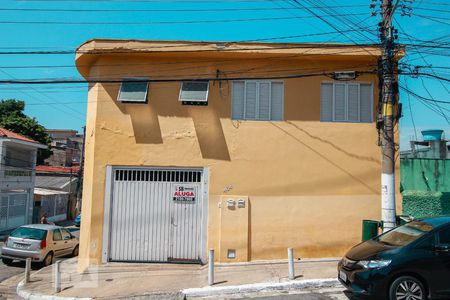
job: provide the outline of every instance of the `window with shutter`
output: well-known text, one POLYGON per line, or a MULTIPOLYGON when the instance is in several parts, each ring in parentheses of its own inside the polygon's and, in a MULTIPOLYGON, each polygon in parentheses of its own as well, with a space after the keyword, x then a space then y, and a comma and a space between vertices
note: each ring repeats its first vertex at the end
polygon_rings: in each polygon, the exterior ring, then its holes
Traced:
POLYGON ((284 105, 284 86, 283 82, 272 82, 271 85, 271 115, 270 120, 277 121, 282 121, 283 119, 284 105))
POLYGON ((182 82, 180 91, 179 100, 182 101, 189 102, 193 102, 197 101, 206 102, 208 98, 209 82, 207 81, 184 81, 186 82, 182 82))
POLYGON ((258 109, 259 111, 257 116, 259 120, 270 120, 270 115, 271 117, 270 110, 271 106, 270 101, 271 94, 270 93, 270 83, 265 82, 259 84, 259 94, 258 109))
POLYGON ((373 115, 372 112, 372 106, 373 108, 372 100, 372 96, 373 94, 372 89, 372 85, 370 84, 360 84, 360 117, 361 117, 360 121, 363 122, 372 122, 373 115))
POLYGON ((234 81, 232 87, 232 118, 235 119, 243 119, 244 117, 245 96, 245 82, 243 81, 234 81))
POLYGON ((321 84, 320 113, 320 118, 322 122, 372 122, 372 111, 373 101, 372 97, 373 93, 372 84, 366 83, 348 82, 350 83, 334 82, 325 82, 321 84))
POLYGON ((343 84, 335 84, 334 89, 334 120, 337 121, 346 121, 346 86, 343 84))
POLYGON ((232 92, 232 119, 239 120, 271 120, 278 121, 283 119, 283 101, 284 86, 283 82, 273 81, 264 81, 250 80, 248 81, 233 81, 232 92))
POLYGON ((245 111, 245 119, 252 120, 256 119, 256 109, 257 95, 257 91, 256 82, 247 82, 246 84, 245 111))
POLYGON ((332 121, 333 119, 333 84, 331 83, 323 83, 321 86, 321 108, 320 106, 321 121, 332 121))
POLYGON ((147 101, 148 86, 148 82, 138 81, 141 79, 133 79, 137 81, 135 81, 131 78, 124 80, 121 84, 118 96, 118 101, 123 102, 127 102, 146 103, 147 101))
POLYGON ((360 121, 359 98, 359 85, 357 84, 349 84, 347 85, 348 91, 348 102, 347 100, 348 106, 347 110, 348 112, 347 117, 348 121, 353 122, 358 122, 360 121))

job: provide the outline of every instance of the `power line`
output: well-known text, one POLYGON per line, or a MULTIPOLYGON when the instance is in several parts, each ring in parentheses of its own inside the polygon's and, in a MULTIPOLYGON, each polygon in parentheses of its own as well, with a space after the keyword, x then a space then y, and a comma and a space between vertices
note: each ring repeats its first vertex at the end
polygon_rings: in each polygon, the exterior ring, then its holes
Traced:
MULTIPOLYGON (((276 40, 291 39, 295 38, 308 37, 322 36, 327 35, 335 35, 339 32, 331 31, 333 32, 322 32, 305 34, 299 35, 279 36, 275 36, 263 38, 240 40, 232 42, 222 42, 225 43, 241 43, 256 42, 276 40)), ((0 49, 51 49, 56 52, 60 52, 63 51, 68 54, 73 54, 77 51, 73 50, 67 51, 55 49, 51 48, 56 48, 51 46, 43 47, 35 47, 27 46, 29 47, 20 46, 15 47, 0 47, 0 49)), ((150 48, 170 48, 182 46, 197 46, 190 43, 189 44, 167 45, 165 46, 151 47, 150 48)), ((45 66, 35 66, 45 68, 48 67, 73 67, 73 65, 60 66, 56 65, 49 65, 45 66)), ((12 66, 4 66, 4 68, 21 68, 20 66, 16 67, 12 66)), ((69 48, 73 49, 78 47, 76 46, 67 46, 64 48, 69 48)), ((349 32, 358 31, 359 29, 345 31, 349 32)), ((34 66, 23 66, 23 68, 34 67, 34 66)), ((147 49, 150 47, 148 47, 141 47, 147 49)), ((61 45, 57 47, 62 47, 61 45)))
MULTIPOLYGON (((298 17, 274 17, 256 18, 234 19, 193 20, 173 21, 152 21, 120 22, 107 22, 103 21, 99 22, 73 21, 3 21, 5 20, 0 21, 0 24, 25 24, 56 25, 150 25, 163 24, 167 25, 186 24, 194 24, 217 23, 225 23, 246 22, 269 21, 286 20, 290 20, 302 18, 302 19, 315 18, 312 16, 300 16, 298 17)), ((352 14, 346 14, 349 15, 355 16, 358 15, 366 15, 366 13, 354 13, 352 14)), ((325 15, 321 18, 334 17, 331 15, 325 15)))
MULTIPOLYGON (((450 27, 450 22, 446 22, 443 20, 442 20, 439 18, 433 16, 423 15, 415 13, 414 14, 414 15, 431 21, 435 21, 434 22, 446 25, 449 25, 450 27)), ((448 20, 448 18, 444 19, 447 20, 448 20)))
MULTIPOLYGON (((48 79, 44 80, 40 79, 32 80, 28 79, 4 80, 0 80, 0 83, 7 84, 79 84, 84 84, 88 83, 92 84, 97 83, 114 83, 131 82, 135 83, 142 82, 169 82, 192 81, 222 81, 245 80, 279 79, 300 78, 306 77, 321 76, 331 76, 335 73, 316 72, 318 73, 302 74, 298 74, 275 76, 237 77, 232 77, 220 78, 216 77, 196 78, 188 77, 190 78, 173 78, 157 79, 153 78, 145 79, 105 79, 97 80, 63 79, 48 79)), ((363 74, 373 74, 377 71, 358 70, 354 70, 357 72, 363 74)))
MULTIPOLYGON (((52 100, 57 101, 56 99, 38 90, 33 87, 31 87, 34 91, 52 100)), ((85 117, 84 115, 76 110, 69 106, 65 106, 66 108, 79 115, 83 117, 85 117)), ((9 77, 14 79, 16 77, 14 77, 5 71, 0 69, 0 72, 8 76, 9 77)))
MULTIPOLYGON (((126 50, 82 50, 74 51, 76 50, 54 51, 6 51, 0 52, 0 55, 40 55, 77 54, 95 55, 104 54, 122 54, 145 53, 179 53, 194 52, 198 53, 209 52, 228 52, 251 51, 266 50, 264 51, 297 49, 314 48, 354 48, 373 47, 377 47, 377 44, 366 43, 356 44, 302 44, 287 46, 272 47, 268 48, 267 46, 271 46, 270 44, 264 45, 267 47, 257 48, 243 48, 219 49, 221 50, 213 49, 196 49, 188 50, 190 49, 180 50, 147 50, 150 49, 173 48, 184 46, 198 47, 198 44, 190 44, 184 45, 180 44, 176 45, 156 46, 152 46, 137 48, 130 48, 126 50)), ((236 44, 233 42, 223 42, 223 44, 231 44, 229 45, 236 44)), ((368 51, 369 55, 374 55, 369 52, 368 51)), ((338 33, 344 34, 342 31, 338 33)))
MULTIPOLYGON (((136 2, 157 3, 227 3, 225 2, 234 3, 243 3, 266 2, 266 0, 15 0, 18 2, 75 2, 126 2, 124 3, 131 2, 136 2)), ((272 0, 275 1, 282 1, 280 0, 272 0)))
POLYGON ((431 1, 421 1, 422 4, 427 4, 437 6, 450 6, 450 4, 448 3, 435 2, 431 1))
POLYGON ((427 98, 417 94, 414 92, 400 85, 399 87, 403 90, 409 94, 410 94, 415 97, 425 101, 430 102, 437 103, 450 104, 450 102, 448 101, 432 99, 433 98, 427 98))
MULTIPOLYGON (((317 18, 318 18, 329 26, 333 28, 333 29, 347 37, 349 40, 353 41, 351 37, 341 30, 335 25, 331 22, 322 17, 306 6, 304 5, 300 2, 296 0, 293 0, 293 2, 297 4, 296 7, 302 7, 309 12, 309 13, 317 18)), ((366 50, 368 49, 364 49, 364 50, 370 54, 371 53, 366 50)), ((354 44, 357 44, 355 41, 354 44)))
MULTIPOLYGON (((279 11, 288 10, 292 8, 270 7, 257 8, 218 8, 196 9, 71 9, 49 8, 0 8, 0 11, 11 11, 34 12, 90 12, 94 13, 99 12, 159 12, 165 13, 174 12, 180 13, 181 12, 223 12, 229 11, 233 12, 240 11, 279 11)), ((341 5, 337 6, 332 6, 337 8, 346 7, 352 8, 359 7, 367 7, 367 5, 341 5)), ((313 8, 324 8, 319 6, 318 6, 313 8)))

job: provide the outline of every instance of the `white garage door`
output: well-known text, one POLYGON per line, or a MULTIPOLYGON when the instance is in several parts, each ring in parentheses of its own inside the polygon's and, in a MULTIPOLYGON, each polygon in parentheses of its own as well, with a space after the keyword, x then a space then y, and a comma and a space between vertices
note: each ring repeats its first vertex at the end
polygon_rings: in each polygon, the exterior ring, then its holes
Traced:
POLYGON ((200 262, 204 243, 203 238, 204 210, 204 171, 199 169, 164 169, 142 168, 114 168, 112 176, 112 188, 110 208, 109 239, 108 261, 153 262, 187 261, 200 262))

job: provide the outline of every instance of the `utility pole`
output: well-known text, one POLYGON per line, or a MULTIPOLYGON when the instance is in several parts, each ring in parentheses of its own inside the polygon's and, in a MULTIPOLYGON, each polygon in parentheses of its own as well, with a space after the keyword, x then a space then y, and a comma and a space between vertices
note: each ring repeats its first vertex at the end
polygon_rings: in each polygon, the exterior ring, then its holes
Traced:
POLYGON ((86 126, 83 126, 83 141, 81 154, 80 163, 80 168, 78 174, 77 195, 77 203, 76 205, 77 209, 77 213, 80 213, 82 208, 82 187, 83 183, 84 167, 84 157, 86 137, 86 126))
POLYGON ((380 24, 381 40, 381 69, 379 73, 379 78, 381 85, 381 97, 380 102, 381 114, 380 118, 381 124, 382 169, 381 182, 381 193, 382 197, 381 202, 383 227, 384 232, 388 231, 396 226, 395 182, 395 151, 394 128, 394 108, 397 103, 397 98, 396 91, 394 87, 396 79, 394 72, 396 68, 395 66, 396 62, 394 49, 396 49, 394 31, 392 24, 393 13, 398 4, 398 0, 393 8, 392 0, 382 0, 381 8, 382 20, 380 24))

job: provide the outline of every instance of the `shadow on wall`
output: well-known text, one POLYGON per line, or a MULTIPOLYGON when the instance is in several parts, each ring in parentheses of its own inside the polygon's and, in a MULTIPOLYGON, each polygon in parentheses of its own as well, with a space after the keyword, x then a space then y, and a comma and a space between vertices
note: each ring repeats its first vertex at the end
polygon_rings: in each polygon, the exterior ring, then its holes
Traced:
POLYGON ((357 182, 362 185, 370 191, 371 193, 378 194, 379 192, 371 187, 371 186, 363 181, 357 176, 354 175, 344 168, 340 166, 335 162, 330 159, 326 156, 315 149, 311 146, 300 139, 275 123, 271 122, 272 125, 276 128, 283 132, 299 143, 313 152, 333 166, 338 169, 357 182))
MULTIPOLYGON (((208 106, 184 106, 178 101, 179 83, 160 83, 156 84, 150 84, 149 90, 148 103, 144 104, 126 104, 116 101, 120 84, 112 84, 103 86, 105 90, 122 113, 130 116, 136 143, 141 144, 162 144, 163 140, 158 116, 166 116, 192 118, 203 159, 212 159, 229 161, 231 160, 220 119, 218 112, 223 112, 223 106, 228 101, 215 101, 219 103, 208 103, 208 106)), ((210 98, 217 99, 222 98, 223 89, 215 89, 211 87, 210 94, 219 93, 210 98)))
POLYGON ((308 131, 289 121, 285 121, 287 123, 294 127, 298 130, 302 132, 312 139, 317 140, 332 147, 336 150, 342 153, 351 158, 353 158, 358 160, 362 160, 374 163, 378 166, 381 162, 379 160, 372 157, 364 156, 349 152, 331 142, 331 141, 323 139, 317 136, 311 135, 308 131))

